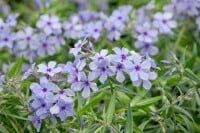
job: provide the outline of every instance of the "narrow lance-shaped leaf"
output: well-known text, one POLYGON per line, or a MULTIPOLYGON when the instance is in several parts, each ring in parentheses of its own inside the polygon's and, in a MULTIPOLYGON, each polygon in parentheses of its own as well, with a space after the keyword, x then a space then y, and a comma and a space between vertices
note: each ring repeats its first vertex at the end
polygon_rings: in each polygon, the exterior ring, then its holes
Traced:
POLYGON ((184 72, 184 75, 190 79, 198 83, 200 83, 200 81, 199 77, 195 74, 194 75, 194 71, 193 73, 190 69, 186 68, 184 72))
POLYGON ((116 92, 114 91, 111 97, 108 108, 106 115, 106 120, 109 125, 112 121, 114 114, 115 110, 116 96, 116 92))
POLYGON ((128 105, 127 115, 125 129, 125 133, 132 133, 133 131, 133 125, 132 127, 133 123, 133 120, 132 111, 130 107, 130 105, 128 105))
POLYGON ((23 63, 23 58, 19 58, 16 62, 10 69, 7 74, 8 78, 11 78, 13 75, 18 76, 20 74, 22 65, 23 63))
POLYGON ((91 107, 93 107, 102 100, 105 95, 105 94, 106 93, 102 92, 100 93, 93 98, 87 105, 83 106, 84 107, 80 109, 78 113, 79 115, 80 113, 80 115, 84 113, 91 107))
POLYGON ((162 99, 162 96, 156 96, 158 97, 154 97, 146 99, 140 101, 136 104, 134 104, 136 105, 131 107, 141 107, 148 106, 157 102, 162 99))

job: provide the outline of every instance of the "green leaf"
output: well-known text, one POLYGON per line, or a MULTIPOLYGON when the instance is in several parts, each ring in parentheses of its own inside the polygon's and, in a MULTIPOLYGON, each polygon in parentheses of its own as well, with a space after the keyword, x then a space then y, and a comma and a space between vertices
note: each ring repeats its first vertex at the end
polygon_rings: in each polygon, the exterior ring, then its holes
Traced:
POLYGON ((115 109, 116 97, 116 93, 114 90, 110 100, 108 107, 108 109, 106 115, 106 120, 109 125, 112 121, 114 115, 115 109))
POLYGON ((116 85, 115 89, 116 87, 116 91, 117 90, 121 92, 128 93, 126 94, 136 95, 136 93, 132 91, 132 90, 125 87, 121 85, 116 85))
POLYGON ((190 133, 194 133, 192 125, 192 122, 188 119, 189 118, 184 115, 178 114, 178 116, 182 118, 183 122, 181 123, 185 124, 187 128, 190 133))
POLYGON ((124 93, 119 91, 115 92, 117 93, 118 100, 119 98, 121 103, 122 101, 124 104, 128 104, 129 103, 131 99, 128 97, 130 96, 128 96, 124 93))
POLYGON ((143 131, 145 127, 151 120, 149 120, 142 122, 138 127, 139 129, 143 131))
POLYGON ((177 74, 176 74, 172 76, 170 76, 167 80, 166 85, 172 86, 177 84, 181 79, 181 76, 177 74))
POLYGON ((82 108, 78 111, 78 115, 79 113, 80 115, 86 112, 87 112, 90 107, 93 107, 101 101, 105 95, 105 94, 106 93, 102 92, 100 93, 94 97, 92 99, 87 105, 83 106, 83 108, 82 108))
POLYGON ((193 127, 196 132, 199 132, 200 130, 200 124, 194 123, 193 122, 193 127))
POLYGON ((190 79, 196 82, 196 83, 200 83, 200 81, 199 77, 195 74, 194 73, 193 71, 188 68, 186 68, 184 72, 184 75, 190 79))
POLYGON ((162 96, 158 96, 156 97, 150 98, 142 100, 138 102, 133 106, 131 107, 141 107, 148 106, 157 102, 162 99, 162 96))
POLYGON ((12 68, 11 66, 11 68, 7 73, 8 78, 11 78, 14 74, 14 76, 18 76, 20 74, 22 65, 23 63, 23 58, 19 58, 13 66, 12 68))
POLYGON ((133 125, 132 127, 133 123, 133 120, 132 111, 130 107, 130 103, 128 106, 127 115, 125 129, 125 133, 132 133, 133 131, 133 125))
POLYGON ((138 93, 138 95, 133 98, 130 104, 131 107, 135 106, 147 93, 149 91, 145 90, 142 90, 142 91, 138 93))
POLYGON ((3 133, 9 133, 7 129, 2 125, 0 123, 0 132, 3 133))
POLYGON ((186 110, 185 109, 175 105, 174 107, 173 105, 173 107, 177 113, 181 113, 185 115, 193 121, 194 121, 194 120, 191 114, 186 110))

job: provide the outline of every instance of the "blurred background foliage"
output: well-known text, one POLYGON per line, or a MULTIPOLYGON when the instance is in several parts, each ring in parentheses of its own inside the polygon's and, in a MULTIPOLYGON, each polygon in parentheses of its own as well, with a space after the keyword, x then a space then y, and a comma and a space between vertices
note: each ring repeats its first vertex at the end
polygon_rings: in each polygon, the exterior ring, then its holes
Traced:
MULTIPOLYGON (((75 117, 67 119, 64 123, 59 122, 57 125, 52 125, 50 121, 46 120, 41 129, 41 133, 61 133, 65 132, 90 133, 105 133, 109 132, 116 133, 120 132, 133 133, 131 132, 140 133, 144 132, 147 133, 191 133, 200 132, 200 43, 199 34, 195 32, 196 27, 193 19, 187 17, 186 21, 179 21, 179 28, 176 29, 173 36, 160 36, 157 45, 160 51, 155 58, 161 70, 158 71, 158 79, 154 81, 154 85, 150 90, 138 89, 132 86, 128 81, 122 84, 116 84, 110 85, 109 81, 104 85, 99 87, 100 91, 96 94, 92 94, 90 98, 86 100, 81 98, 79 92, 75 98, 75 117), (170 60, 172 64, 166 65, 161 63, 162 59, 170 60), (172 73, 173 68, 177 70, 175 73, 172 73)), ((32 80, 20 81, 20 70, 11 67, 13 75, 8 77, 4 87, 6 91, 0 94, 0 132, 5 133, 35 133, 36 131, 32 125, 27 119, 29 112, 26 102, 30 94, 29 86, 32 80)), ((67 19, 72 14, 78 12, 78 5, 71 0, 52 0, 52 4, 40 7, 31 0, 0 0, 1 10, 3 5, 8 5, 8 9, 10 13, 20 13, 18 24, 22 27, 28 25, 34 26, 40 14, 47 13, 57 14, 62 21, 67 19)), ((95 47, 99 50, 103 48, 112 49, 114 46, 127 47, 134 50, 133 44, 134 40, 132 37, 131 29, 127 29, 120 41, 111 42, 103 38, 99 41, 95 43, 95 47)), ((37 64, 43 61, 47 62, 51 60, 55 60, 60 63, 66 62, 72 58, 68 54, 69 47, 73 45, 76 41, 72 40, 66 40, 66 44, 59 52, 54 55, 43 58, 37 60, 37 64)), ((128 4, 133 6, 135 10, 151 0, 107 0, 108 9, 104 11, 109 14, 120 5, 128 4)), ((8 49, 0 49, 0 67, 3 63, 10 64, 13 62, 18 61, 18 67, 27 60, 21 61, 16 59, 14 55, 10 55, 8 49)), ((99 4, 100 0, 89 0, 87 8, 96 11, 101 11, 99 4)), ((155 0, 157 12, 161 10, 163 6, 169 0, 155 0)), ((1 13, 0 16, 5 19, 6 13, 1 13)), ((134 19, 134 11, 132 16, 134 19)))

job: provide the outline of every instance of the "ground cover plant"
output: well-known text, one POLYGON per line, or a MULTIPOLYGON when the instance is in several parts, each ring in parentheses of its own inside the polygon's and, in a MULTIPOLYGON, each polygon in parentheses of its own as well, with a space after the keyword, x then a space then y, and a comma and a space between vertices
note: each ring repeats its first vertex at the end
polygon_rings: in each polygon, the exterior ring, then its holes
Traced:
POLYGON ((200 20, 200 0, 194 0, 82 0, 1 0, 0 5, 0 98, 0 132, 5 133, 99 133, 194 133, 200 132, 200 20))

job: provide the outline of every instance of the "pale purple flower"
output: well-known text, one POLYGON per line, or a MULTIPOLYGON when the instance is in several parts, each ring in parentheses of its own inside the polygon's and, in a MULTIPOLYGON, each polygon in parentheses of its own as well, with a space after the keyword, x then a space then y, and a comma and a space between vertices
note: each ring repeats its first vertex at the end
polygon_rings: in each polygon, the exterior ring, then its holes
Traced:
POLYGON ((196 20, 197 30, 200 31, 200 17, 197 17, 196 20))
POLYGON ((89 65, 90 69, 92 70, 96 69, 101 62, 108 59, 107 53, 108 55, 108 50, 104 49, 103 49, 98 53, 97 53, 92 57, 90 58, 93 60, 89 65))
POLYGON ((141 50, 141 51, 143 54, 156 55, 158 52, 158 48, 157 47, 152 44, 154 43, 149 43, 138 41, 137 40, 134 44, 136 48, 142 49, 141 50))
POLYGON ((125 27, 125 25, 118 20, 119 21, 109 18, 104 25, 105 28, 107 32, 107 38, 110 40, 119 40, 122 32, 123 32, 123 31, 125 27))
POLYGON ((58 89, 54 92, 56 93, 54 97, 54 99, 55 101, 60 100, 62 100, 66 102, 73 102, 73 99, 71 97, 75 95, 74 91, 70 89, 58 89))
POLYGON ((150 69, 151 65, 149 62, 150 61, 146 61, 142 62, 142 57, 138 54, 134 52, 132 55, 133 55, 133 65, 132 62, 129 66, 129 69, 131 69, 130 76, 130 77, 132 81, 136 81, 140 79, 145 80, 147 80, 149 78, 147 73, 150 69))
POLYGON ((49 8, 52 3, 52 0, 35 0, 33 1, 35 6, 39 9, 41 9, 44 5, 44 7, 49 8))
POLYGON ((2 35, 2 32, 9 32, 10 31, 9 26, 5 23, 4 22, 0 17, 0 31, 2 35))
POLYGON ((37 25, 37 28, 42 29, 43 29, 46 34, 49 35, 52 33, 53 33, 54 30, 60 30, 62 25, 61 24, 59 21, 59 18, 58 17, 54 15, 50 15, 44 14, 45 15, 41 15, 39 20, 38 21, 36 25, 37 25))
POLYGON ((62 31, 60 30, 55 30, 53 34, 54 34, 55 37, 54 38, 56 43, 55 47, 58 51, 59 50, 61 49, 61 45, 64 45, 65 43, 64 36, 63 38, 62 31))
POLYGON ((90 93, 90 89, 91 89, 95 92, 98 90, 97 85, 95 82, 92 81, 96 78, 96 74, 95 76, 94 73, 90 72, 89 73, 87 77, 86 74, 83 74, 80 80, 82 81, 80 81, 80 85, 79 88, 80 86, 79 90, 82 90, 82 96, 85 98, 89 97, 90 93))
POLYGON ((142 8, 137 9, 137 11, 136 24, 139 25, 142 23, 146 22, 150 22, 151 20, 150 15, 151 17, 152 13, 151 15, 152 11, 155 7, 155 3, 156 2, 152 1, 150 2, 146 5, 141 7, 142 8))
POLYGON ((113 76, 114 74, 115 73, 111 70, 109 61, 107 60, 102 60, 98 65, 97 67, 91 67, 90 65, 90 69, 92 70, 93 75, 95 75, 95 78, 99 77, 99 81, 102 83, 104 83, 107 79, 109 76, 113 76))
POLYGON ((143 83, 143 87, 146 89, 150 89, 151 85, 151 82, 148 80, 152 80, 156 78, 157 76, 154 72, 150 72, 151 64, 149 60, 144 60, 141 58, 143 57, 138 54, 134 52, 132 52, 133 59, 133 63, 129 64, 128 68, 127 68, 129 71, 129 75, 132 82, 134 86, 140 86, 141 83, 143 83))
POLYGON ((113 62, 113 66, 110 66, 111 70, 115 73, 116 73, 116 80, 121 83, 125 80, 124 72, 128 72, 127 71, 124 64, 123 64, 119 62, 113 62))
POLYGON ((36 83, 32 83, 30 86, 30 88, 34 94, 36 96, 40 98, 44 98, 49 99, 47 98, 52 98, 53 94, 52 91, 56 91, 57 86, 53 83, 48 81, 45 77, 41 77, 43 78, 40 78, 40 84, 36 83))
POLYGON ((21 31, 17 32, 17 48, 21 50, 25 50, 28 46, 33 49, 34 49, 34 45, 33 47, 34 44, 33 39, 32 37, 34 33, 34 29, 30 27, 27 27, 23 30, 25 31, 21 31))
POLYGON ((33 122, 34 127, 36 128, 37 132, 39 132, 42 124, 42 119, 41 119, 35 114, 34 114, 30 116, 29 115, 28 120, 33 122))
POLYGON ((7 32, 2 33, 4 34, 0 33, 0 48, 5 47, 12 48, 14 44, 14 42, 16 38, 16 34, 11 32, 5 31, 7 32))
POLYGON ((33 72, 35 68, 35 63, 34 63, 30 66, 32 67, 28 69, 22 76, 22 80, 24 80, 28 78, 33 72))
POLYGON ((16 20, 19 16, 19 14, 15 13, 17 14, 11 14, 7 17, 6 22, 6 23, 8 26, 13 27, 17 25, 17 21, 16 20))
POLYGON ((45 119, 49 114, 50 113, 49 110, 52 105, 51 103, 48 103, 43 100, 44 99, 39 98, 35 98, 31 103, 31 107, 32 109, 40 119, 45 119))
POLYGON ((138 40, 141 41, 145 42, 150 43, 157 41, 157 31, 151 28, 151 25, 149 23, 145 23, 141 25, 138 25, 136 28, 136 30, 139 34, 137 37, 138 40))
POLYGON ((116 47, 112 49, 114 50, 113 51, 116 53, 112 55, 111 54, 109 58, 112 58, 109 60, 112 60, 112 62, 119 62, 125 64, 128 62, 131 62, 129 61, 133 59, 132 58, 129 54, 129 50, 128 49, 123 47, 124 48, 119 49, 121 48, 116 47))
POLYGON ((5 75, 0 75, 0 92, 3 91, 3 86, 2 86, 5 81, 5 75))
POLYGON ((74 115, 73 106, 74 108, 74 103, 72 102, 67 102, 60 100, 59 100, 56 105, 53 106, 57 106, 56 107, 58 111, 55 113, 53 114, 55 114, 62 120, 60 121, 65 121, 66 118, 70 116, 73 116, 74 115))
POLYGON ((35 46, 34 44, 34 49, 36 49, 38 57, 39 56, 45 56, 46 54, 49 55, 53 55, 56 51, 55 44, 56 42, 55 37, 51 36, 47 36, 47 35, 43 33, 39 33, 41 34, 38 34, 34 36, 33 35, 34 42, 35 46))
POLYGON ((148 75, 149 75, 149 79, 147 80, 144 80, 140 79, 136 81, 134 81, 132 82, 134 86, 138 87, 139 86, 142 84, 144 85, 142 86, 146 89, 150 89, 152 85, 150 81, 149 80, 155 80, 157 78, 157 74, 154 72, 149 72, 148 75))
POLYGON ((117 25, 124 25, 127 21, 128 23, 129 18, 129 14, 132 9, 132 7, 131 6, 123 5, 125 6, 120 6, 118 9, 113 11, 109 19, 110 19, 110 21, 118 23, 121 23, 117 25))
POLYGON ((91 37, 95 39, 95 40, 99 39, 101 32, 103 29, 103 23, 100 21, 95 21, 97 22, 92 22, 88 23, 84 26, 84 30, 87 37, 91 37))
POLYGON ((68 63, 64 66, 63 70, 68 73, 74 75, 78 74, 79 72, 83 71, 83 70, 86 65, 85 59, 81 59, 77 56, 74 61, 75 62, 69 62, 71 61, 67 62, 68 63))
POLYGON ((56 67, 56 62, 54 61, 50 61, 47 65, 43 64, 40 64, 39 63, 38 68, 37 72, 43 73, 48 75, 52 77, 53 76, 58 73, 62 72, 62 68, 60 67, 56 67))
POLYGON ((184 10, 188 15, 193 16, 195 16, 199 14, 198 8, 200 7, 199 2, 198 4, 196 0, 185 0, 185 2, 184 7, 185 5, 184 10))
POLYGON ((64 35, 65 37, 75 39, 83 37, 84 33, 83 28, 85 26, 81 23, 80 22, 79 17, 76 15, 72 15, 69 19, 69 21, 65 21, 63 24, 63 27, 65 31, 64 35))
POLYGON ((83 46, 84 45, 88 42, 87 41, 86 39, 82 40, 79 40, 74 46, 74 48, 71 48, 69 52, 69 53, 75 55, 73 56, 77 56, 77 55, 81 50, 83 46))
POLYGON ((185 6, 185 0, 171 0, 171 3, 166 5, 165 5, 163 9, 165 10, 163 11, 169 12, 170 11, 176 14, 179 14, 184 12, 185 6))
POLYGON ((81 21, 83 23, 97 19, 99 15, 98 14, 98 13, 92 11, 86 10, 82 11, 81 10, 78 14, 79 18, 81 21))
POLYGON ((155 14, 154 17, 153 26, 159 29, 159 32, 165 34, 173 34, 173 31, 170 29, 173 29, 177 27, 177 23, 173 20, 172 21, 173 14, 169 12, 167 12, 161 13, 159 12, 155 14))

